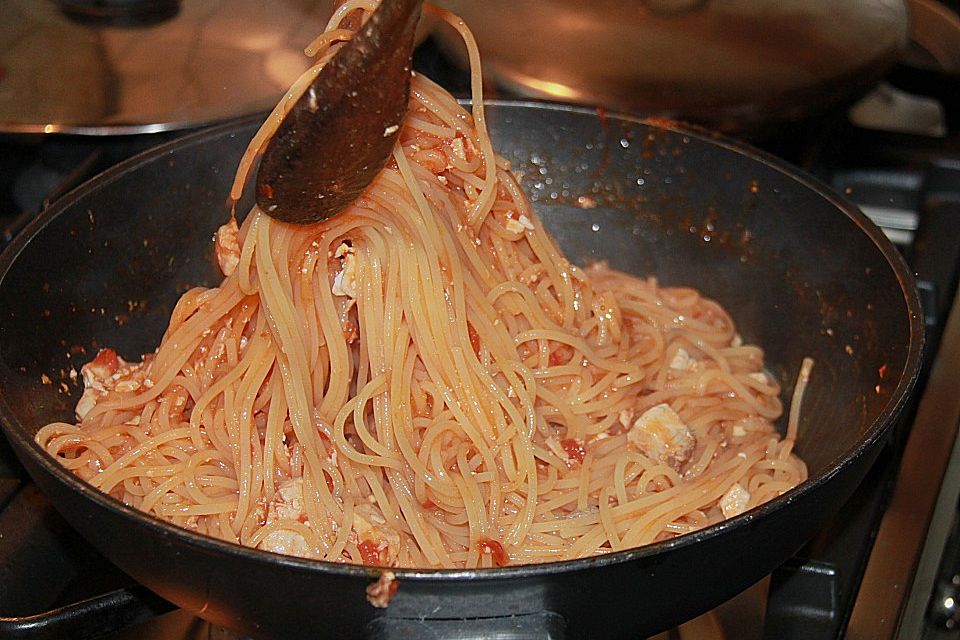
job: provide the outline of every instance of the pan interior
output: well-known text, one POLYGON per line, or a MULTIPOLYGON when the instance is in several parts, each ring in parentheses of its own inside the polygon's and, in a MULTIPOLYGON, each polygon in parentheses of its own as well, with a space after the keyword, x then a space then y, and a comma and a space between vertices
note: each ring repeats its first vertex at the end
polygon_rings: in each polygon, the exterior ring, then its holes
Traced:
MULTIPOLYGON (((781 382, 788 400, 801 359, 808 355, 817 361, 803 410, 797 448, 815 478, 827 473, 865 441, 890 403, 916 348, 908 300, 899 276, 862 217, 848 211, 784 169, 699 135, 573 109, 504 104, 487 107, 496 149, 512 162, 540 215, 572 261, 581 265, 598 259, 636 275, 655 275, 663 285, 691 286, 720 301, 733 316, 744 339, 765 348, 768 368, 781 382)), ((83 385, 73 374, 103 346, 113 346, 123 357, 135 360, 158 344, 177 298, 190 287, 215 285, 220 278, 213 255, 212 234, 228 215, 225 202, 236 163, 258 123, 250 122, 202 134, 124 165, 58 204, 2 257, 0 270, 0 394, 12 419, 3 427, 26 439, 47 422, 71 419, 83 385)))

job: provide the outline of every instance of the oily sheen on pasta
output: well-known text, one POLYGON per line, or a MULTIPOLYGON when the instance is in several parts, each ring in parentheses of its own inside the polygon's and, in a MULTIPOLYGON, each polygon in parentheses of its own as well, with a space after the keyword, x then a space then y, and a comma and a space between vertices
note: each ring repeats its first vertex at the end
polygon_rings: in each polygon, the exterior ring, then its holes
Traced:
MULTIPOLYGON (((430 7, 462 32, 472 60, 475 104, 471 114, 432 81, 415 74, 409 110, 390 164, 346 212, 322 223, 300 227, 275 221, 254 208, 238 228, 233 218, 216 234, 217 254, 226 278, 216 288, 195 288, 180 298, 158 350, 131 364, 106 349, 82 370, 86 387, 75 424, 55 423, 40 429, 36 440, 72 472, 119 500, 184 528, 251 547, 311 558, 396 567, 488 567, 570 559, 635 547, 700 529, 774 498, 806 479, 805 464, 793 454, 797 405, 782 439, 772 424, 782 413, 778 383, 764 373, 761 349, 742 343, 727 311, 692 289, 668 288, 597 265, 581 268, 570 263, 547 233, 504 161, 495 155, 485 126, 476 47, 462 22, 430 7)), ((350 11, 373 9, 369 2, 346 2, 314 47, 321 66, 351 33, 338 25, 350 11)), ((238 190, 289 98, 255 139, 238 175, 238 190)), ((805 362, 795 405, 810 370, 805 362)))

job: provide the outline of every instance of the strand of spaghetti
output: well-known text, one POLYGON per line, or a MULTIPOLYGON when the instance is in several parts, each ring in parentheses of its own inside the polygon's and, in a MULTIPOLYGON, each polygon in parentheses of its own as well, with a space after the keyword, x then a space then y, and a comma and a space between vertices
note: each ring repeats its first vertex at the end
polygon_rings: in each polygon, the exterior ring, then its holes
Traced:
POLYGON ((359 396, 350 400, 343 408, 334 421, 334 440, 338 447, 338 451, 356 463, 383 467, 400 468, 401 464, 398 460, 387 456, 366 454, 359 451, 346 440, 345 427, 348 416, 353 413, 355 407, 360 401, 359 396))
POLYGON ((141 443, 127 453, 116 460, 101 473, 90 481, 92 485, 108 494, 119 480, 114 478, 117 473, 148 450, 156 448, 160 445, 189 435, 189 428, 180 428, 159 434, 141 443))
POLYGON ((802 361, 797 380, 791 400, 788 419, 788 427, 785 441, 791 442, 795 440, 798 432, 798 428, 800 412, 803 399, 810 377, 814 362, 811 358, 805 357, 802 361))
POLYGON ((268 336, 265 339, 255 342, 244 354, 235 367, 219 380, 206 389, 202 395, 196 399, 190 421, 191 431, 191 438, 195 447, 200 450, 205 447, 201 430, 202 417, 205 409, 210 404, 230 386, 236 384, 254 363, 266 360, 272 348, 272 341, 268 336))
POLYGON ((467 224, 475 229, 482 222, 496 194, 496 174, 493 149, 487 131, 482 92, 482 78, 481 65, 478 48, 472 34, 461 19, 448 11, 427 2, 422 11, 436 15, 452 26, 460 34, 467 50, 471 75, 471 91, 473 114, 476 129, 480 134, 480 144, 484 167, 484 182, 483 189, 473 205, 467 219, 467 224))
MULTIPOLYGON (((386 374, 380 374, 368 382, 359 390, 351 401, 353 418, 352 424, 355 432, 359 437, 365 448, 374 452, 377 456, 388 459, 392 457, 390 450, 369 433, 365 425, 365 420, 364 416, 366 407, 373 397, 382 393, 386 385, 386 374)), ((337 422, 340 422, 339 415, 337 422)))
POLYGON ((273 367, 273 358, 257 358, 257 366, 250 369, 237 386, 238 404, 230 417, 238 434, 236 441, 238 445, 235 456, 235 466, 239 483, 239 493, 233 525, 234 532, 239 534, 241 524, 246 518, 261 491, 262 458, 254 455, 253 447, 260 447, 259 435, 254 438, 253 407, 257 395, 273 367))

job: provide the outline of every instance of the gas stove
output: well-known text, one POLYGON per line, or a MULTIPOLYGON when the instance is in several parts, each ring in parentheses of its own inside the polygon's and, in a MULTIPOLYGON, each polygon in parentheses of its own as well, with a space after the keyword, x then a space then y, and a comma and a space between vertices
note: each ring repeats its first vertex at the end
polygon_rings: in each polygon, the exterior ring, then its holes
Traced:
MULTIPOLYGON (((758 584, 717 609, 657 638, 749 639, 918 638, 941 640, 960 637, 960 525, 958 521, 960 454, 956 437, 960 421, 960 299, 957 295, 960 252, 960 87, 956 78, 902 65, 868 98, 853 109, 794 126, 776 138, 756 142, 820 178, 860 206, 898 246, 912 268, 923 300, 927 337, 925 366, 915 395, 866 480, 834 521, 802 550, 758 584)), ((233 636, 158 598, 120 572, 70 529, 25 475, 4 441, 0 438, 0 636, 15 638, 222 639, 233 636)), ((36 213, 84 178, 127 156, 178 134, 164 134, 164 139, 147 136, 92 141, 86 138, 0 141, 0 222, 7 242, 36 213)), ((466 93, 466 78, 448 64, 430 40, 418 50, 414 64, 456 93, 466 93)))

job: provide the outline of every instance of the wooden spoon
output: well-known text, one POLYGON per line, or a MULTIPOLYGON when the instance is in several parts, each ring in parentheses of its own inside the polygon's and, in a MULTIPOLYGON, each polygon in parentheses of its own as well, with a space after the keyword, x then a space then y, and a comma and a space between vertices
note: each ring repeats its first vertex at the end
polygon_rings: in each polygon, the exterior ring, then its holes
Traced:
POLYGON ((340 212, 356 199, 384 167, 394 147, 409 99, 411 58, 416 28, 424 0, 383 0, 363 26, 323 68, 287 114, 264 150, 256 181, 257 204, 266 214, 283 221, 304 224, 326 219, 340 212))

